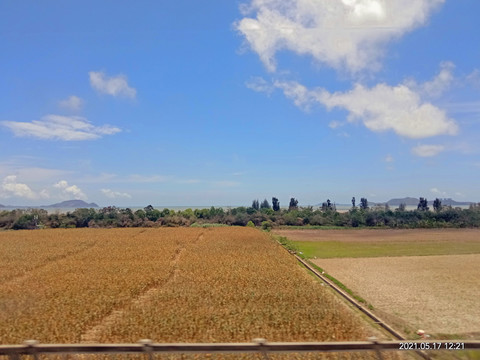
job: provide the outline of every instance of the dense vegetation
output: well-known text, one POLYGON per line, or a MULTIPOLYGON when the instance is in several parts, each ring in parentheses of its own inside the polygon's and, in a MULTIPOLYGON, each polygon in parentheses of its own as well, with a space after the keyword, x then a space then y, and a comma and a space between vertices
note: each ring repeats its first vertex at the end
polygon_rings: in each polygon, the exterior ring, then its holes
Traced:
POLYGON ((239 207, 228 209, 211 207, 210 209, 189 209, 176 211, 168 209, 160 210, 150 206, 134 211, 128 208, 106 207, 98 210, 82 208, 68 213, 50 213, 42 209, 0 211, 0 229, 72 228, 94 227, 116 227, 205 226, 209 224, 248 226, 259 226, 268 231, 271 227, 286 226, 360 227, 413 228, 457 227, 480 227, 480 203, 471 205, 469 209, 454 208, 442 206, 437 198, 434 204, 434 209, 430 211, 425 199, 421 198, 417 210, 409 211, 402 205, 393 210, 386 206, 369 207, 366 199, 362 198, 359 208, 353 198, 351 210, 343 212, 336 211, 335 205, 328 200, 318 210, 311 207, 298 207, 298 200, 291 198, 289 209, 281 209, 277 199, 273 198, 273 209, 266 199, 262 203, 255 199, 250 207, 239 207))

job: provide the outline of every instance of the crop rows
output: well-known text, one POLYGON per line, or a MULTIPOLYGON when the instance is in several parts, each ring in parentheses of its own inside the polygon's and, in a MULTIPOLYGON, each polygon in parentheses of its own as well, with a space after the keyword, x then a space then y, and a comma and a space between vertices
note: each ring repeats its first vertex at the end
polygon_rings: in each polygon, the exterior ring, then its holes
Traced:
MULTIPOLYGON (((373 333, 342 303, 297 265, 294 259, 267 235, 256 230, 247 228, 161 228, 157 229, 84 229, 63 231, 47 230, 20 233, 34 245, 39 233, 51 242, 44 252, 55 253, 55 257, 49 257, 41 251, 31 252, 25 242, 19 247, 17 257, 27 262, 41 261, 42 267, 26 267, 21 277, 0 283, 0 343, 18 343, 31 338, 47 343, 104 342, 136 342, 143 337, 158 342, 241 342, 260 337, 273 341, 325 341, 364 340, 373 333), (69 256, 57 257, 68 252, 69 256)), ((0 233, 0 249, 11 256, 11 232, 0 233)))

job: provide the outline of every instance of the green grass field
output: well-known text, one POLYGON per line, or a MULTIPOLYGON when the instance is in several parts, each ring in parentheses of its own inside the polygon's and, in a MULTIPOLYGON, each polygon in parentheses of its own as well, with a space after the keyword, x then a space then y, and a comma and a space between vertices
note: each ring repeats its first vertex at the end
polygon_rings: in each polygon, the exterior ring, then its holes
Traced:
POLYGON ((472 243, 395 243, 362 242, 360 243, 354 241, 348 242, 327 241, 327 242, 297 241, 292 243, 306 258, 346 258, 374 257, 397 256, 413 256, 446 255, 473 254, 480 253, 480 242, 472 243))
POLYGON ((461 230, 446 232, 411 231, 407 233, 396 233, 392 231, 379 230, 363 231, 333 231, 323 230, 297 231, 284 231, 280 234, 287 237, 278 237, 284 245, 307 258, 352 258, 375 257, 418 256, 444 255, 480 254, 480 231, 474 232, 467 230, 461 230))

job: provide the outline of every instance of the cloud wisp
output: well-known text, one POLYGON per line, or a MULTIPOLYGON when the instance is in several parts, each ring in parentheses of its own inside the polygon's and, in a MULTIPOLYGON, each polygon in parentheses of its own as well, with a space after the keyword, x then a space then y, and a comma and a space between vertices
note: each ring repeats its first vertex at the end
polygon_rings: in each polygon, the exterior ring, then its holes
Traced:
POLYGON ((316 0, 251 0, 249 4, 245 4, 240 8, 246 16, 234 25, 253 51, 257 53, 267 70, 272 72, 276 70, 275 54, 282 50, 288 50, 301 55, 309 55, 318 61, 338 70, 346 70, 353 73, 363 70, 377 70, 380 66, 379 60, 382 56, 387 43, 424 24, 435 9, 445 2, 442 0, 316 0))
POLYGON ((422 157, 432 157, 437 155, 445 150, 445 147, 442 145, 420 145, 413 148, 412 149, 412 153, 417 156, 422 157))
POLYGON ((68 109, 73 111, 77 111, 81 110, 84 104, 84 100, 74 95, 72 95, 66 99, 62 100, 58 103, 60 107, 68 109))
POLYGON ((92 140, 97 139, 105 135, 112 135, 121 131, 119 128, 109 125, 95 126, 84 117, 74 116, 47 115, 38 120, 34 120, 30 122, 2 121, 0 124, 10 129, 17 137, 33 137, 46 140, 80 141, 85 140, 92 140))
POLYGON ((119 96, 126 97, 134 99, 136 96, 136 89, 129 86, 127 78, 125 75, 120 75, 108 77, 104 72, 100 72, 91 71, 89 74, 90 83, 93 88, 100 93, 111 95, 115 97, 119 96))
POLYGON ((101 192, 107 197, 112 199, 119 198, 131 198, 131 195, 127 193, 123 193, 111 190, 112 189, 101 189, 101 192))

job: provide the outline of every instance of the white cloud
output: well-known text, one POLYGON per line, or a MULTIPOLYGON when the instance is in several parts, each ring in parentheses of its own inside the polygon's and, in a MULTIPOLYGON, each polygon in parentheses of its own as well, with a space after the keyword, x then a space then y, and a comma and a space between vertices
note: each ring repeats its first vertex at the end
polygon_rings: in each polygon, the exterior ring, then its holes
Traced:
POLYGON ((59 102, 59 106, 72 110, 77 111, 81 109, 83 107, 84 101, 80 98, 74 95, 73 95, 59 102))
POLYGON ((246 87, 253 90, 257 92, 263 92, 269 95, 275 90, 275 87, 270 83, 261 77, 254 77, 245 83, 246 87))
POLYGON ((23 137, 34 137, 42 139, 51 140, 76 141, 97 139, 104 135, 111 135, 121 131, 119 128, 108 125, 104 125, 99 127, 93 125, 85 118, 77 116, 46 115, 39 120, 34 120, 31 122, 26 122, 4 121, 0 122, 4 126, 9 128, 16 136, 23 137))
POLYGON ((358 84, 347 93, 333 93, 321 92, 319 99, 328 109, 339 107, 349 111, 349 121, 361 120, 367 128, 375 132, 393 130, 399 135, 410 138, 421 138, 444 134, 454 135, 459 130, 454 120, 449 119, 444 111, 428 102, 422 102, 419 95, 404 85, 390 86, 381 83, 370 89, 358 84))
POLYGON ((445 147, 441 145, 420 145, 413 148, 412 149, 412 153, 416 155, 416 156, 425 157, 432 157, 437 155, 446 149, 445 148, 445 147))
POLYGON ((90 83, 93 88, 99 92, 114 96, 122 96, 132 98, 136 98, 136 89, 129 86, 128 84, 127 77, 123 75, 119 75, 110 77, 107 77, 104 72, 96 72, 92 71, 88 73, 90 78, 90 83))
POLYGON ((55 188, 60 189, 61 193, 61 196, 66 199, 75 199, 86 200, 87 198, 86 194, 81 190, 78 186, 74 185, 69 186, 67 181, 63 180, 62 180, 55 184, 54 185, 55 188))
POLYGON ((110 189, 101 189, 102 193, 106 196, 113 199, 116 198, 131 198, 131 195, 127 193, 123 193, 114 191, 110 189))
POLYGON ((348 121, 353 122, 360 120, 370 131, 381 132, 392 130, 399 135, 408 138, 422 138, 445 134, 454 136, 458 131, 458 127, 455 121, 449 118, 444 111, 430 103, 423 101, 420 95, 405 85, 390 86, 386 84, 379 84, 372 88, 367 88, 357 83, 351 91, 331 93, 324 89, 309 90, 302 85, 294 82, 282 82, 276 81, 275 86, 283 90, 285 96, 292 99, 296 105, 307 110, 312 104, 317 103, 323 104, 327 109, 340 108, 349 111, 348 121))
POLYGON ((385 157, 384 161, 388 163, 390 163, 394 162, 394 159, 392 155, 390 154, 389 154, 385 157))
POLYGON ((254 17, 246 17, 236 23, 235 27, 245 38, 246 42, 259 56, 261 60, 269 71, 275 71, 276 67, 275 54, 282 50, 289 50, 301 55, 310 55, 315 59, 336 69, 346 69, 353 73, 366 69, 373 70, 379 67, 379 61, 387 43, 424 24, 434 9, 443 4, 443 0, 290 0, 251 0, 250 4, 241 6, 245 15, 254 13, 254 17))
POLYGON ((466 80, 471 84, 476 87, 480 87, 480 70, 476 69, 474 69, 468 76, 467 74, 466 80))
POLYGON ((344 123, 340 121, 334 121, 336 120, 332 121, 331 121, 328 126, 332 129, 336 129, 345 125, 344 123))
POLYGON ((437 196, 441 196, 446 197, 447 195, 447 193, 439 190, 438 188, 434 187, 435 188, 431 188, 430 191, 437 196))
POLYGON ((4 178, 2 184, 1 191, 0 192, 0 196, 6 198, 13 196, 30 199, 37 199, 39 196, 27 185, 23 183, 17 183, 17 175, 9 175, 4 178))
POLYGON ((442 62, 440 65, 440 70, 438 74, 430 81, 426 82, 422 84, 417 84, 415 80, 409 80, 405 82, 405 85, 421 94, 425 96, 436 97, 440 95, 450 87, 454 80, 453 70, 456 66, 451 62, 442 62))

